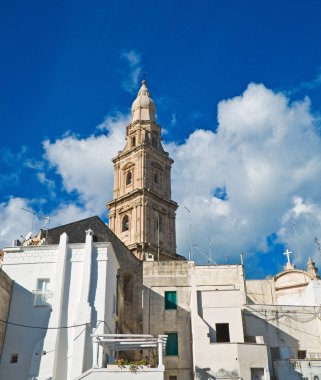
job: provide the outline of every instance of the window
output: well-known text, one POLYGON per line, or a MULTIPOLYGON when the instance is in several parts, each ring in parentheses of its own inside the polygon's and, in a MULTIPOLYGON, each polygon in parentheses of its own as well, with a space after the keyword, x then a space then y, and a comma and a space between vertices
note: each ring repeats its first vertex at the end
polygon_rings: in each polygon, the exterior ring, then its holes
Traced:
POLYGON ((272 361, 276 360, 280 360, 280 352, 279 347, 270 347, 271 357, 272 357, 272 361))
POLYGON ((129 172, 127 172, 126 177, 126 185, 130 185, 132 182, 132 174, 129 170, 129 172))
POLYGON ((18 353, 12 353, 10 359, 10 363, 17 363, 18 361, 18 353))
POLYGON ((155 148, 157 148, 157 139, 154 137, 152 137, 152 146, 155 148))
POLYGON ((134 147, 136 146, 136 138, 135 137, 136 136, 132 137, 131 141, 132 145, 131 143, 132 147, 134 147))
POLYGON ((298 353, 298 359, 306 359, 306 355, 307 351, 305 350, 299 350, 298 353))
POLYGON ((127 215, 125 215, 122 220, 122 232, 128 231, 129 229, 129 219, 127 215))
POLYGON ((117 308, 116 297, 117 296, 113 295, 113 314, 117 314, 117 308))
POLYGON ((162 232, 163 230, 163 221, 161 216, 159 215, 157 215, 156 224, 156 229, 157 231, 159 227, 159 231, 162 232))
POLYGON ((168 336, 167 340, 166 349, 166 355, 169 356, 177 356, 178 354, 178 334, 176 333, 166 333, 167 337, 168 336))
POLYGON ((165 291, 165 310, 172 310, 177 309, 177 292, 175 291, 165 291))
POLYGON ((229 328, 229 324, 227 323, 217 323, 216 326, 216 340, 218 343, 229 342, 230 342, 229 328))
POLYGON ((52 296, 52 293, 48 290, 48 286, 50 281, 49 279, 37 279, 37 287, 34 291, 35 296, 34 303, 35 306, 48 306, 50 305, 49 298, 53 297, 52 296))
POLYGON ((249 369, 251 370, 251 379, 256 380, 260 380, 265 378, 264 373, 264 368, 253 368, 249 369))
POLYGON ((176 375, 174 376, 175 375, 170 375, 169 378, 169 380, 177 380, 177 376, 176 375))
POLYGON ((157 172, 155 172, 154 175, 154 183, 159 184, 159 177, 157 172))

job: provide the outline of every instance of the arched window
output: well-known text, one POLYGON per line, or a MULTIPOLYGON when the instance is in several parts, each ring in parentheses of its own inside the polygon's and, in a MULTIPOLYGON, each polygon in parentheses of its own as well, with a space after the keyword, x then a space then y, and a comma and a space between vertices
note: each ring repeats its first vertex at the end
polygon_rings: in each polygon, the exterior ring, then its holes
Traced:
POLYGON ((129 170, 129 172, 127 172, 126 177, 126 185, 130 185, 132 182, 132 174, 129 170))
POLYGON ((134 147, 136 146, 136 138, 134 135, 131 140, 132 144, 131 143, 132 147, 134 147))
POLYGON ((122 232, 128 231, 129 229, 129 219, 128 215, 125 215, 122 220, 122 232))

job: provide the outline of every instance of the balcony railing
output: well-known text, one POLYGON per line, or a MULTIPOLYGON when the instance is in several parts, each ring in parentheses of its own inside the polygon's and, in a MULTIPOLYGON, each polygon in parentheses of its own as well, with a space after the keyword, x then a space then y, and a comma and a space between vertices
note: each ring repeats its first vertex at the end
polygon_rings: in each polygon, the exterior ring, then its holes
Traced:
POLYGON ((163 363, 163 353, 165 349, 167 340, 167 335, 162 335, 156 336, 144 334, 92 334, 91 336, 93 340, 94 346, 94 355, 96 362, 94 365, 94 368, 101 368, 99 361, 99 351, 100 347, 105 346, 109 352, 110 356, 113 357, 115 352, 128 351, 139 351, 143 350, 156 348, 158 352, 158 368, 164 368, 163 363))

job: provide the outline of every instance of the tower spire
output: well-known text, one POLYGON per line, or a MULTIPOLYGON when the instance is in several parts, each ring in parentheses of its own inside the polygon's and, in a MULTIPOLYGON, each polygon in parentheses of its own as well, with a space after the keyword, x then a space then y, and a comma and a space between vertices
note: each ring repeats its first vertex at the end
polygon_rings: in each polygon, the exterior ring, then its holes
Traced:
POLYGON ((155 258, 160 260, 177 259, 176 250, 176 242, 175 223, 177 203, 171 200, 171 168, 173 161, 164 150, 161 141, 161 129, 155 120, 156 107, 147 87, 145 79, 143 80, 137 96, 132 105, 131 111, 132 115, 131 121, 126 130, 126 143, 124 149, 113 159, 115 174, 113 200, 108 203, 109 213, 109 227, 140 260, 155 258))
POLYGON ((153 100, 150 95, 149 91, 147 87, 146 80, 143 80, 139 91, 137 96, 132 105, 131 110, 131 122, 140 121, 155 121, 155 117, 156 109, 155 104, 153 100))

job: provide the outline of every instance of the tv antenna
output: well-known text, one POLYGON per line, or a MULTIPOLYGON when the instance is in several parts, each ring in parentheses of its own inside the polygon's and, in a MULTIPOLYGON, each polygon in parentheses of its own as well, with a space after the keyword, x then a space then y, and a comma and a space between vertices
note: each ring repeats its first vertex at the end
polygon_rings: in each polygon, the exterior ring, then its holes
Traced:
POLYGON ((316 237, 314 237, 314 242, 317 250, 320 255, 321 255, 321 245, 319 239, 316 237))
POLYGON ((190 248, 188 258, 189 260, 193 260, 193 241, 192 228, 191 215, 191 211, 185 206, 182 207, 188 212, 189 226, 189 232, 190 248))
POLYGON ((296 226, 295 222, 291 219, 289 221, 293 228, 294 237, 295 237, 297 245, 299 256, 300 260, 301 268, 303 268, 303 264, 301 250, 299 245, 297 232, 296 230, 296 226))
POLYGON ((35 217, 39 218, 38 219, 43 221, 43 228, 46 229, 47 229, 47 227, 50 222, 50 217, 48 216, 39 215, 38 213, 31 210, 29 210, 25 208, 20 208, 24 211, 32 214, 33 216, 32 218, 31 233, 33 233, 35 220, 35 217))
POLYGON ((207 255, 207 253, 202 251, 198 248, 196 244, 193 245, 194 250, 201 254, 202 255, 207 259, 208 264, 212 264, 217 265, 217 264, 214 260, 213 261, 211 257, 207 255))

